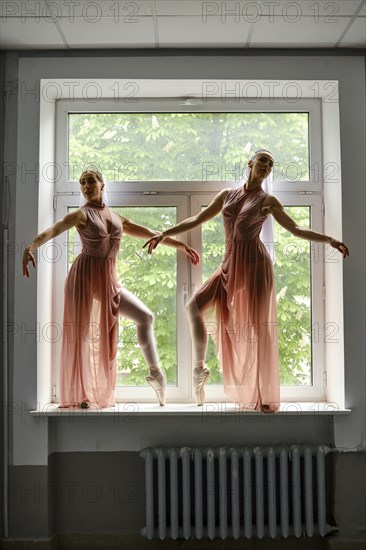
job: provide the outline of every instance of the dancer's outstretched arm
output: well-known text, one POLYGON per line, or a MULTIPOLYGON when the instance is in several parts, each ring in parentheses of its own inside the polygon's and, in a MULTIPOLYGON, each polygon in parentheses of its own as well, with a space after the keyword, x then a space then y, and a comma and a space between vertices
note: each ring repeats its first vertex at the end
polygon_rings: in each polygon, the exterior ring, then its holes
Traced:
POLYGON ((153 250, 157 247, 160 242, 164 241, 164 245, 167 241, 169 236, 171 236, 188 231, 198 226, 212 218, 221 211, 225 198, 231 189, 229 188, 223 190, 217 194, 211 203, 204 209, 196 215, 184 220, 164 231, 156 234, 144 244, 144 247, 148 246, 148 253, 151 254, 153 250))
MULTIPOLYGON (((137 224, 126 218, 122 216, 120 216, 123 226, 124 232, 128 235, 135 237, 142 238, 154 237, 158 232, 150 230, 144 226, 137 224)), ((200 258, 198 253, 192 248, 184 243, 180 241, 175 239, 167 238, 164 243, 168 246, 183 250, 189 257, 191 261, 195 265, 199 263, 200 258)))
POLYGON ((269 196, 264 202, 263 209, 268 209, 278 223, 292 234, 303 239, 318 242, 329 244, 340 252, 345 259, 349 254, 348 247, 343 243, 335 239, 334 238, 310 229, 299 227, 296 223, 285 211, 282 205, 275 196, 269 196))
POLYGON ((58 221, 53 225, 35 237, 30 244, 25 250, 23 256, 23 276, 29 277, 30 275, 28 265, 30 261, 35 269, 36 265, 32 252, 53 238, 75 226, 79 225, 85 225, 87 222, 87 216, 83 209, 79 209, 67 215, 62 219, 58 221))

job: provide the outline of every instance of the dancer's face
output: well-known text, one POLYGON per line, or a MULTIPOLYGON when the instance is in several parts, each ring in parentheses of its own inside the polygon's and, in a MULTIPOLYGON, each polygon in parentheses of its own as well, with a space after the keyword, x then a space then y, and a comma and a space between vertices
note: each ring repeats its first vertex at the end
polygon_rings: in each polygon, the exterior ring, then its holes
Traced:
POLYGON ((268 153, 264 152, 260 152, 255 155, 255 157, 247 162, 251 170, 253 176, 259 177, 263 179, 269 176, 273 168, 274 160, 272 156, 268 153))
POLYGON ((98 180, 97 176, 92 172, 85 172, 80 179, 81 192, 87 201, 94 201, 96 202, 100 200, 102 195, 102 190, 104 186, 104 183, 98 180))

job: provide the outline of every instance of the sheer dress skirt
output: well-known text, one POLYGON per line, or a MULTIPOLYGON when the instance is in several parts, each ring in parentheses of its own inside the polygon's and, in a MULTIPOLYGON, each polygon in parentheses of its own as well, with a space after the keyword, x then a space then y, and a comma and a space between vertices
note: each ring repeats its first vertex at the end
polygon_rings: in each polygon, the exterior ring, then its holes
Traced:
POLYGON ((118 343, 118 311, 121 287, 117 281, 115 274, 115 258, 107 259, 81 255, 74 261, 65 284, 64 329, 61 359, 61 402, 60 406, 65 407, 78 405, 82 401, 88 401, 102 407, 107 407, 115 404, 114 396, 116 377, 116 358, 118 343))
POLYGON ((279 409, 280 392, 276 304, 273 265, 264 244, 257 238, 241 238, 227 243, 225 256, 221 265, 195 295, 196 304, 203 314, 206 325, 206 333, 213 338, 222 372, 225 393, 233 403, 237 403, 240 408, 273 412, 279 409))

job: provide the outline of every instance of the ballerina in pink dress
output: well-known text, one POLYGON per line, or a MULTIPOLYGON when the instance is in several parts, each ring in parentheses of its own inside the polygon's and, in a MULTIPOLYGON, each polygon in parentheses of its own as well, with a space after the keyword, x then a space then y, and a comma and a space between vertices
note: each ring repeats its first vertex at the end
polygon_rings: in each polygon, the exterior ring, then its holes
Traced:
MULTIPOLYGON (((61 360, 60 407, 80 406, 85 409, 91 406, 108 407, 115 405, 116 361, 118 338, 118 316, 122 315, 136 322, 138 341, 149 371, 146 379, 156 392, 160 405, 165 405, 165 379, 159 365, 153 329, 153 315, 143 302, 123 287, 117 279, 116 260, 123 231, 130 236, 145 238, 150 237, 156 233, 115 213, 103 203, 104 178, 100 172, 92 170, 82 173, 80 179, 81 191, 86 203, 79 209, 69 214, 36 237, 25 250, 23 258, 23 274, 29 278, 28 262, 36 265, 32 252, 52 238, 75 226, 81 238, 82 251, 72 264, 65 283, 65 295, 61 360)), ((192 248, 174 239, 168 239, 166 244, 184 251, 195 265, 199 260, 199 256, 192 248)))
POLYGON ((271 173, 274 161, 273 155, 268 151, 259 149, 248 162, 249 176, 244 185, 236 189, 226 189, 217 194, 209 206, 196 215, 181 222, 145 242, 150 255, 155 247, 167 237, 190 230, 215 216, 222 210, 226 244, 224 257, 220 266, 193 296, 187 305, 193 344, 193 384, 197 405, 203 405, 205 398, 204 385, 209 377, 209 370, 205 365, 207 346, 207 335, 206 326, 215 327, 210 333, 214 340, 223 375, 224 391, 231 401, 240 404, 240 408, 268 412, 276 412, 280 404, 280 386, 275 288, 273 264, 265 246, 259 237, 262 226, 268 215, 272 214, 275 220, 294 235, 304 239, 330 244, 345 256, 349 255, 348 249, 343 243, 315 231, 299 227, 286 213, 281 203, 262 189, 262 183, 271 173))

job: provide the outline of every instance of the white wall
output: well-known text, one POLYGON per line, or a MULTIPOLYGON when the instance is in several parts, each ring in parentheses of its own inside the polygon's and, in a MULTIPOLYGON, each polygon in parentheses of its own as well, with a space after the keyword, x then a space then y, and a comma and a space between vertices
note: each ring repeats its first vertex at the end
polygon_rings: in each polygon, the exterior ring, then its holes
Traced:
MULTIPOLYGON (((20 267, 22 243, 27 243, 38 232, 38 191, 36 173, 24 175, 24 168, 35 169, 39 156, 39 97, 34 93, 41 78, 155 78, 187 78, 300 79, 339 80, 343 198, 343 239, 349 245, 351 256, 344 264, 344 313, 346 380, 346 406, 353 409, 352 415, 325 419, 305 416, 298 418, 290 431, 294 438, 301 437, 301 441, 333 443, 353 450, 365 445, 365 350, 364 346, 365 308, 364 284, 365 276, 364 254, 365 152, 364 62, 362 57, 338 56, 199 56, 136 56, 92 57, 91 52, 86 58, 60 56, 20 58, 18 76, 19 95, 17 109, 18 122, 15 136, 11 119, 5 130, 10 143, 16 138, 16 151, 8 146, 5 150, 5 161, 17 163, 17 175, 12 180, 16 186, 12 191, 13 208, 11 212, 11 223, 18 250, 10 259, 15 284, 10 289, 11 317, 16 324, 17 331, 12 342, 13 347, 10 359, 10 367, 13 378, 12 394, 15 405, 13 419, 13 465, 47 464, 48 453, 54 449, 61 450, 114 450, 116 438, 126 450, 147 444, 156 445, 161 439, 161 424, 151 419, 137 422, 132 431, 106 418, 85 430, 81 422, 70 427, 58 420, 52 424, 51 434, 54 443, 49 446, 47 420, 38 422, 24 413, 36 407, 36 335, 25 332, 36 328, 36 277, 33 272, 30 280, 23 279, 20 267), (84 446, 85 436, 90 443, 84 446)), ((207 429, 206 422, 194 422, 188 417, 176 421, 172 418, 163 423, 168 434, 174 432, 176 444, 191 443, 190 437, 204 445, 218 443, 222 436, 226 441, 229 424, 232 436, 242 437, 242 442, 254 437, 257 444, 265 443, 270 439, 278 442, 287 441, 290 423, 262 418, 255 426, 243 423, 239 430, 234 424, 217 422, 214 429, 207 429)), ((14 67, 15 59, 8 64, 8 75, 14 67)))

